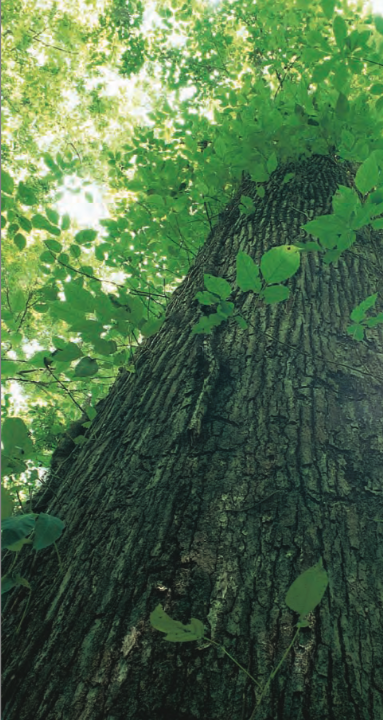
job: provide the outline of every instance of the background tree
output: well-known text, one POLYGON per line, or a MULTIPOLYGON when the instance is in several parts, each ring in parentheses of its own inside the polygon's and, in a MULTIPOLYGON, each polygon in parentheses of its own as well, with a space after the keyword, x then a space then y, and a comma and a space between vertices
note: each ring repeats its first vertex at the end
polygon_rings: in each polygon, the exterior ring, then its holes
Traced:
MULTIPOLYGON (((137 50, 134 63, 163 83, 151 114, 154 130, 132 126, 129 145, 108 154, 115 216, 103 221, 104 238, 95 230, 74 228, 51 207, 62 173, 78 169, 79 158, 45 156, 47 204, 31 179, 13 177, 10 165, 3 175, 6 232, 21 256, 8 260, 6 293, 11 375, 51 392, 50 382, 85 415, 53 455, 48 488, 33 497, 33 511, 62 517, 67 527, 60 543, 60 565, 51 549, 32 562, 26 547, 15 570, 7 565, 5 588, 11 590, 6 608, 5 638, 4 709, 5 717, 130 717, 135 718, 250 717, 256 702, 248 672, 263 685, 292 642, 295 622, 283 602, 292 579, 324 558, 330 589, 295 647, 257 709, 258 717, 375 717, 381 710, 378 583, 373 579, 380 557, 381 448, 380 333, 381 231, 383 220, 380 59, 382 20, 351 14, 346 4, 323 3, 317 11, 283 1, 271 10, 266 5, 216 8, 161 6, 159 29, 143 33, 138 5, 128 39, 137 50), (201 620, 205 637, 224 644, 245 668, 244 673, 207 643, 168 645, 154 629, 148 618, 159 602, 177 621, 201 620), (38 327, 38 313, 50 319, 37 332, 44 348, 28 358, 24 339, 38 327), (183 50, 165 49, 168 28, 187 29, 183 50), (108 395, 96 406, 102 384, 119 364, 124 370, 108 395), (195 106, 185 108, 180 95, 191 80, 195 83, 195 106), (111 273, 122 266, 125 274, 110 289, 111 273), (185 273, 184 279, 163 313, 163 304, 185 273), (214 228, 214 218, 226 200, 230 199, 214 228), (366 637, 362 648, 355 646, 355 637, 366 637), (90 406, 76 399, 87 394, 90 406)), ((4 435, 7 513, 16 475, 36 463, 42 415, 29 438, 8 399, 4 435)), ((100 28, 124 42, 124 32, 116 27, 129 21, 116 4, 100 20, 100 28)), ((30 526, 20 543, 26 545, 33 525, 35 544, 47 515, 21 517, 30 526)), ((121 72, 133 72, 125 50, 121 72)))

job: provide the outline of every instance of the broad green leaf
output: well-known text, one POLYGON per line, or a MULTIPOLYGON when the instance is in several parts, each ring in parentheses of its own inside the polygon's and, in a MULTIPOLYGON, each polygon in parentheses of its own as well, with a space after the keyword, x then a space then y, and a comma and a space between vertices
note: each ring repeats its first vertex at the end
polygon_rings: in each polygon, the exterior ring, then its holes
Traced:
POLYGON ((343 120, 347 118, 350 109, 349 102, 346 95, 340 92, 335 107, 335 111, 338 117, 343 120))
POLYGON ((55 211, 49 208, 46 208, 46 214, 48 219, 52 224, 57 226, 59 222, 59 214, 55 211))
POLYGON ((220 325, 224 320, 223 316, 216 313, 210 314, 212 315, 202 317, 196 325, 192 329, 192 334, 211 334, 213 328, 220 325))
POLYGON ((90 292, 76 284, 72 282, 70 283, 66 283, 64 287, 65 296, 70 304, 74 309, 83 311, 84 312, 93 312, 95 307, 95 303, 93 295, 90 292))
POLYGON ((219 296, 213 294, 206 291, 200 291, 196 293, 196 298, 201 304, 206 305, 211 305, 216 304, 219 300, 219 296))
POLYGON ((165 316, 161 316, 157 318, 152 318, 145 322, 145 324, 141 327, 141 331, 144 337, 148 337, 154 334, 159 331, 165 319, 165 316))
POLYGON ((117 349, 117 345, 115 341, 107 340, 99 338, 93 342, 93 346, 96 352, 102 355, 108 356, 116 352, 117 349))
POLYGON ((62 348, 56 350, 52 355, 55 362, 71 362, 77 359, 83 355, 81 350, 74 342, 69 342, 62 348))
POLYGON ((41 512, 36 518, 35 531, 33 543, 33 548, 37 551, 45 548, 51 545, 60 537, 65 526, 65 523, 58 518, 41 512))
POLYGON ((25 232, 29 233, 32 229, 32 224, 29 219, 21 215, 18 215, 18 219, 20 226, 25 232))
POLYGON ((254 292, 260 292, 262 285, 261 281, 259 278, 259 268, 248 254, 242 252, 238 252, 236 260, 236 282, 242 291, 246 292, 251 290, 254 292))
POLYGON ((90 229, 86 229, 76 233, 74 237, 75 241, 79 244, 84 244, 93 242, 97 236, 97 231, 90 229))
POLYGON ((86 357, 83 357, 75 367, 74 373, 76 377, 92 377, 97 374, 99 369, 97 361, 87 355, 86 357))
POLYGON ((234 319, 237 323, 241 329, 247 329, 248 325, 244 318, 241 316, 240 315, 236 315, 235 317, 234 315, 234 319))
POLYGON ((280 302, 287 299, 290 295, 290 291, 288 287, 284 286, 276 285, 274 286, 266 287, 261 294, 266 304, 272 304, 280 302))
POLYGON ((1 578, 1 594, 6 593, 14 587, 20 585, 24 586, 31 590, 31 587, 28 581, 17 574, 13 575, 14 574, 7 574, 1 578))
POLYGON ((13 241, 20 251, 22 251, 26 246, 26 240, 25 236, 21 233, 16 233, 14 237, 13 236, 13 241))
POLYGON ((1 484, 1 520, 12 516, 14 504, 10 491, 1 484))
POLYGON ((45 242, 45 246, 50 250, 56 253, 57 253, 61 252, 62 248, 62 244, 55 240, 51 239, 47 239, 45 242))
POLYGON ((376 293, 368 297, 355 308, 353 310, 350 316, 351 320, 355 322, 360 322, 364 317, 367 310, 374 306, 378 297, 378 293, 376 293))
POLYGON ((6 194, 10 195, 13 193, 14 187, 14 182, 11 176, 8 172, 3 169, 1 169, 1 191, 6 193, 6 194))
POLYGON ((45 251, 39 256, 39 260, 43 263, 48 264, 54 264, 56 261, 55 256, 49 251, 45 251))
POLYGON ((317 64, 312 75, 311 82, 317 84, 321 83, 327 78, 331 71, 333 63, 329 60, 325 60, 323 63, 317 64))
POLYGON ((17 192, 21 203, 28 206, 32 206, 38 203, 38 199, 32 187, 20 181, 17 192))
POLYGON ((337 45, 341 50, 344 48, 345 40, 347 36, 348 32, 347 25, 344 19, 341 15, 336 15, 333 22, 333 30, 337 45))
POLYGON ((17 417, 7 417, 2 424, 2 435, 1 439, 3 446, 5 452, 9 455, 21 449, 23 455, 27 458, 33 450, 33 443, 29 435, 28 430, 23 420, 17 417))
POLYGON ((299 268, 300 264, 300 256, 298 247, 291 245, 285 245, 273 248, 262 256, 260 267, 263 276, 267 283, 278 283, 289 278, 295 274, 299 268))
POLYGON ((301 227, 314 236, 319 238, 323 246, 330 249, 336 245, 337 240, 337 236, 348 230, 348 225, 343 219, 334 215, 325 215, 303 225, 301 227))
POLYGON ((35 526, 35 522, 36 514, 26 514, 22 515, 7 518, 1 521, 2 541, 2 547, 8 548, 16 543, 31 533, 35 526))
POLYGON ((364 337, 364 328, 363 326, 359 324, 354 324, 356 325, 348 326, 346 332, 350 335, 356 340, 358 341, 362 341, 364 337))
POLYGON ((275 152, 273 153, 272 153, 268 159, 266 167, 269 174, 270 174, 277 168, 278 164, 277 156, 275 152))
POLYGON ((61 229, 64 231, 68 230, 70 226, 70 217, 68 214, 64 214, 61 223, 61 229))
POLYGON ((20 552, 24 546, 28 544, 32 544, 32 540, 28 538, 23 538, 18 541, 12 545, 9 545, 7 549, 13 552, 20 552))
POLYGON ((230 285, 227 281, 222 278, 214 276, 210 274, 204 274, 204 284, 208 291, 216 295, 221 299, 225 299, 231 294, 232 290, 230 285))
POLYGON ((81 256, 81 248, 76 245, 72 244, 69 248, 69 251, 72 256, 73 257, 77 259, 78 258, 81 256))
POLYGON ((231 316, 234 310, 234 303, 226 301, 223 301, 218 304, 217 311, 217 315, 221 315, 225 318, 231 316))
POLYGON ((293 582, 288 591, 285 601, 288 606, 302 617, 308 615, 320 603, 328 584, 328 576, 323 567, 323 561, 321 557, 318 563, 304 572, 293 582))
POLYGON ((58 236, 61 234, 61 230, 59 228, 52 225, 47 218, 40 214, 35 214, 31 219, 32 224, 35 229, 45 230, 51 234, 58 236))
POLYGON ((165 612, 159 603, 150 615, 150 624, 156 629, 166 634, 165 640, 172 642, 181 642, 192 641, 200 639, 203 637, 204 630, 202 622, 198 619, 192 618, 189 625, 184 625, 179 621, 174 620, 165 612))
POLYGON ((331 19, 334 13, 334 11, 336 4, 336 0, 321 0, 320 4, 323 11, 327 19, 331 19))
POLYGON ((379 178, 379 170, 375 155, 372 154, 365 160, 358 170, 355 177, 355 183, 359 191, 363 194, 369 192, 372 188, 378 184, 379 178))
POLYGON ((379 15, 375 15, 374 20, 376 29, 382 36, 383 34, 383 16, 379 15))

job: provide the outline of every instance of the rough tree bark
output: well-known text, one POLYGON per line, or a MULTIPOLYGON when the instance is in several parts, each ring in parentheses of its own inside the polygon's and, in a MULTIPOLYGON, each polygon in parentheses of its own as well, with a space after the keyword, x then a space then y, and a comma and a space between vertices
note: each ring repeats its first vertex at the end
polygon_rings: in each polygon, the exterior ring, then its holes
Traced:
POLYGON ((299 225, 331 210, 331 201, 338 184, 352 186, 353 168, 332 158, 317 156, 278 168, 265 186, 265 198, 258 198, 250 181, 242 188, 222 221, 210 235, 187 278, 173 295, 163 329, 138 350, 136 375, 119 377, 88 433, 88 442, 61 465, 57 497, 45 508, 67 521, 59 547, 65 574, 60 574, 54 548, 26 556, 20 572, 31 580, 34 592, 19 635, 15 633, 28 597, 23 588, 12 591, 6 604, 3 628, 3 720, 248 720, 255 704, 253 684, 229 658, 205 643, 169 643, 149 624, 149 614, 159 602, 172 617, 187 624, 192 616, 204 622, 205 634, 221 644, 263 684, 291 642, 297 617, 283 602, 292 580, 323 557, 330 585, 257 712, 256 720, 378 720, 383 717, 383 500, 382 333, 378 326, 367 341, 358 343, 345 334, 351 309, 382 286, 382 267, 375 251, 382 235, 376 234, 375 244, 363 237, 333 265, 327 266, 314 253, 303 255, 300 272, 289 281, 291 300, 268 307, 235 286, 235 258, 240 249, 257 260, 271 247, 306 238, 299 225), (224 277, 234 286, 233 300, 250 326, 244 332, 232 321, 215 328, 211 337, 190 334, 203 310, 195 299, 206 272, 224 277), (240 192, 254 195, 256 210, 250 218, 238 217, 240 192), (284 173, 296 171, 294 180, 282 185, 284 173))

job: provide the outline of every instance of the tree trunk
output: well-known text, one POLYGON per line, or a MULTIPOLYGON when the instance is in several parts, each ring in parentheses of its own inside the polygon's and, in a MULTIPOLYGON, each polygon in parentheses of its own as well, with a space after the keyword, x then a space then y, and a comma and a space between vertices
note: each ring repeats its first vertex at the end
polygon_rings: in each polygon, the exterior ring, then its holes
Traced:
POLYGON ((263 685, 293 639, 297 617, 284 602, 293 579, 323 558, 330 585, 257 709, 256 720, 378 720, 383 717, 383 561, 382 486, 383 466, 382 367, 383 335, 379 325, 365 342, 354 341, 346 332, 352 308, 383 286, 373 242, 361 237, 335 264, 325 265, 317 253, 302 254, 300 270, 288 283, 292 293, 288 302, 265 306, 255 294, 241 292, 235 284, 235 262, 238 251, 245 251, 257 262, 273 246, 302 241, 307 234, 298 228, 316 216, 329 213, 338 184, 352 186, 351 166, 320 155, 276 169, 265 187, 265 198, 257 197, 252 182, 246 181, 222 221, 209 236, 187 278, 173 295, 162 331, 145 342, 137 354, 137 374, 119 377, 88 433, 88 442, 61 465, 61 483, 48 510, 65 520, 66 528, 58 546, 64 571, 61 575, 54 547, 38 553, 24 549, 19 573, 30 580, 34 590, 20 633, 16 634, 29 594, 23 587, 11 592, 5 608, 3 630, 3 720, 249 720, 255 705, 254 685, 242 670, 217 648, 205 642, 172 643, 150 625, 149 615, 159 603, 172 618, 188 624, 192 616, 203 622, 206 636, 220 644, 263 685), (190 333, 204 310, 194 297, 202 289, 204 272, 223 277, 234 287, 231 298, 249 325, 244 331, 231 319, 204 336, 190 333), (238 205, 241 193, 254 195, 255 214, 240 218, 238 205), (281 183, 286 173, 296 171, 293 181, 281 183))

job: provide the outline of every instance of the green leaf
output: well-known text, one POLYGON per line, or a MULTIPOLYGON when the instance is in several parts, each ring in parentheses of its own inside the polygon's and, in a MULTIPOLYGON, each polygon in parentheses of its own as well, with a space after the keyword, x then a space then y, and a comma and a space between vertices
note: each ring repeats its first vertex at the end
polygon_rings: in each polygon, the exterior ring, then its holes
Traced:
POLYGON ((213 276, 209 274, 204 274, 204 284, 208 291, 216 295, 221 299, 225 299, 231 294, 232 290, 230 285, 227 281, 222 278, 213 276))
POLYGON ((68 230, 70 226, 70 217, 68 214, 64 214, 61 223, 61 229, 64 231, 68 230))
POLYGON ((18 219, 20 226, 24 231, 29 233, 32 229, 32 224, 29 219, 23 216, 19 215, 18 219))
POLYGON ((1 594, 6 593, 14 587, 20 585, 24 586, 31 590, 31 587, 27 580, 17 574, 13 575, 14 574, 7 574, 1 578, 1 594))
POLYGON ((69 342, 62 348, 57 349, 52 355, 52 359, 56 362, 71 362, 76 359, 82 356, 83 354, 80 348, 74 342, 69 342))
POLYGON ((377 32, 383 35, 383 16, 379 15, 375 15, 374 20, 375 25, 377 32))
POLYGON ((35 529, 35 533, 33 543, 33 548, 37 551, 45 548, 51 545, 60 537, 65 526, 65 523, 58 518, 41 512, 36 518, 35 529))
POLYGON ((338 46, 341 50, 343 49, 345 44, 345 40, 348 34, 347 24, 344 19, 341 15, 336 15, 333 22, 333 30, 336 42, 338 46))
POLYGON ((243 252, 238 252, 236 260, 236 283, 244 293, 251 290, 254 292, 260 292, 262 285, 259 275, 259 267, 254 262, 250 256, 243 252))
POLYGON ((38 199, 32 187, 20 181, 18 187, 17 193, 21 203, 28 206, 32 206, 38 203, 38 199))
POLYGON ((196 325, 192 329, 192 334, 210 334, 215 326, 219 326, 224 320, 223 316, 216 313, 210 314, 212 315, 202 317, 196 325))
POLYGON ((51 234, 58 236, 61 234, 61 230, 57 227, 53 226, 48 220, 47 218, 40 214, 35 214, 31 219, 32 224, 34 228, 48 231, 51 234))
POLYGON ((340 92, 335 107, 335 111, 338 117, 343 120, 347 118, 350 110, 349 102, 347 98, 344 94, 340 92))
POLYGON ((76 377, 91 377, 97 374, 99 369, 97 361, 88 356, 82 358, 78 364, 75 367, 74 373, 76 377))
POLYGON ((159 331, 165 319, 164 315, 157 318, 152 318, 145 322, 141 329, 142 334, 146 337, 148 337, 154 334, 159 331))
POLYGON ((61 252, 62 248, 62 244, 55 240, 51 239, 47 239, 45 242, 46 247, 53 252, 57 253, 61 252))
POLYGON ((7 518, 1 521, 2 541, 2 547, 8 548, 16 543, 31 533, 35 526, 35 522, 36 514, 23 514, 25 515, 16 516, 7 518))
POLYGON ((20 233, 16 233, 13 239, 14 244, 17 246, 20 251, 22 251, 26 246, 26 239, 24 235, 20 233))
POLYGON ((55 258, 49 251, 45 251, 39 256, 39 260, 43 263, 48 264, 54 264, 55 262, 55 258))
POLYGON ((234 315, 234 319, 237 323, 241 329, 247 329, 248 325, 244 318, 241 316, 240 315, 236 315, 235 317, 234 315))
POLYGON ((1 520, 4 520, 6 518, 11 517, 13 512, 14 504, 10 491, 1 485, 1 520))
POLYGON ((159 603, 150 615, 150 624, 156 629, 166 634, 165 640, 172 642, 184 642, 197 640, 203 638, 204 628, 202 623, 199 619, 192 618, 189 625, 184 625, 179 621, 175 621, 165 612, 159 603))
POLYGON ((379 180, 379 170, 375 155, 371 154, 362 164, 357 171, 355 178, 355 182, 356 186, 361 193, 364 194, 370 191, 373 187, 377 185, 379 180))
POLYGON ((323 63, 316 65, 311 79, 311 83, 318 84, 322 82, 327 78, 330 73, 332 69, 333 64, 331 60, 325 60, 323 63))
POLYGON ((364 328, 363 326, 359 324, 354 324, 356 325, 348 326, 347 329, 347 334, 352 335, 353 338, 358 341, 362 341, 364 337, 364 328))
POLYGON ((321 0, 320 4, 325 15, 327 19, 331 19, 334 13, 334 11, 336 4, 336 0, 321 0))
POLYGON ((379 84, 374 84, 370 89, 370 93, 373 95, 379 95, 383 94, 383 84, 381 83, 377 83, 379 84))
POLYGON ((366 313, 370 308, 374 306, 378 297, 378 292, 373 295, 369 296, 355 308, 352 310, 350 317, 354 322, 360 322, 364 317, 366 313))
POLYGON ((223 302, 220 302, 217 308, 217 313, 218 315, 222 315, 225 319, 230 316, 231 316, 234 310, 234 303, 226 301, 221 301, 223 302))
POLYGON ((2 434, 1 439, 3 446, 5 452, 9 455, 13 454, 16 450, 17 454, 21 452, 23 456, 28 457, 33 450, 33 443, 28 433, 28 430, 24 422, 21 418, 13 417, 7 417, 2 424, 2 434))
POLYGON ((59 214, 55 211, 49 208, 46 208, 46 214, 49 220, 52 224, 57 226, 59 222, 59 214))
POLYGON ((97 231, 90 229, 86 229, 81 231, 80 231, 76 234, 74 238, 77 243, 80 244, 84 244, 93 242, 97 236, 97 231))
POLYGON ((262 273, 267 283, 278 283, 289 278, 295 274, 299 268, 300 264, 300 257, 299 250, 296 246, 290 245, 283 245, 278 247, 273 248, 262 256, 260 267, 262 273))
POLYGON ((195 296, 196 298, 201 304, 206 305, 211 305, 216 304, 219 300, 219 296, 213 294, 206 291, 198 291, 195 296))
POLYGON ((310 234, 319 238, 323 246, 331 249, 337 244, 337 235, 342 233, 348 230, 348 225, 343 219, 338 217, 335 215, 324 215, 301 226, 305 230, 310 234))
POLYGON ((280 302, 287 299, 290 295, 290 291, 288 287, 284 286, 276 285, 274 286, 267 287, 262 291, 261 295, 264 299, 266 304, 272 304, 280 302))
POLYGON ((73 308, 80 310, 84 312, 93 312, 95 308, 95 301, 93 296, 90 292, 76 284, 72 282, 67 282, 69 283, 65 283, 64 288, 65 295, 68 301, 73 308))
POLYGON ((76 259, 80 257, 81 255, 81 248, 80 248, 76 245, 72 244, 71 246, 70 244, 69 250, 70 254, 76 259))
POLYGON ((98 338, 93 342, 93 346, 96 352, 102 355, 108 356, 115 353, 117 350, 117 345, 115 341, 102 339, 103 338, 98 338))
POLYGON ((1 191, 9 195, 13 194, 14 186, 14 182, 10 174, 6 171, 2 169, 1 170, 1 191))
POLYGON ((317 564, 313 566, 301 574, 291 585, 286 596, 285 602, 291 609, 299 613, 300 617, 307 616, 320 603, 328 584, 328 577, 327 573, 323 568, 323 561, 321 557, 317 564))
POLYGON ((266 165, 268 173, 270 174, 277 168, 278 164, 277 156, 275 152, 273 152, 271 156, 268 158, 267 165, 266 165))

